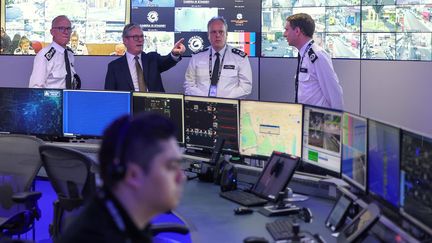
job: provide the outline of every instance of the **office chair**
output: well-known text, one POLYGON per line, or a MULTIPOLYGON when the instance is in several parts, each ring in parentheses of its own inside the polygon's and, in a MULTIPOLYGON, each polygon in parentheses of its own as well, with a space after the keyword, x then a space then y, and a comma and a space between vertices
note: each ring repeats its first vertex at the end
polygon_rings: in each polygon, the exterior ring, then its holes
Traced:
POLYGON ((34 228, 34 222, 40 218, 40 211, 37 204, 38 199, 42 196, 40 192, 32 192, 31 189, 34 180, 41 166, 41 162, 38 151, 39 147, 43 142, 35 137, 16 135, 1 135, 0 138, 0 239, 25 233, 34 228))
POLYGON ((52 186, 56 193, 58 198, 54 203, 54 215, 53 222, 50 226, 49 231, 52 238, 56 239, 71 220, 80 210, 84 204, 85 200, 90 198, 96 191, 95 175, 92 171, 95 167, 95 163, 92 159, 80 152, 75 150, 51 145, 43 145, 39 147, 40 157, 52 186))

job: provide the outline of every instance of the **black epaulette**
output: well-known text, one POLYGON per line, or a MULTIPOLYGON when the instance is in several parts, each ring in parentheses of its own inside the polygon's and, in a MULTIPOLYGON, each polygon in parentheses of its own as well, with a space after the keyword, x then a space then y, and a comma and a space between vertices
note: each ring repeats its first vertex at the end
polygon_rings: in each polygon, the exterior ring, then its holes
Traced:
POLYGON ((318 58, 316 54, 315 53, 311 47, 308 52, 308 55, 311 62, 314 63, 318 58))
POLYGON ((199 50, 195 52, 193 52, 194 55, 199 53, 204 52, 209 50, 209 47, 205 47, 207 48, 203 48, 202 50, 199 50))
POLYGON ((232 51, 232 53, 236 54, 244 58, 245 57, 248 55, 244 52, 236 48, 233 48, 232 51))
POLYGON ((15 51, 16 52, 20 52, 23 51, 19 48, 16 48, 15 51))
POLYGON ((50 47, 52 48, 44 55, 49 62, 53 57, 55 55, 56 51, 54 47, 50 47))

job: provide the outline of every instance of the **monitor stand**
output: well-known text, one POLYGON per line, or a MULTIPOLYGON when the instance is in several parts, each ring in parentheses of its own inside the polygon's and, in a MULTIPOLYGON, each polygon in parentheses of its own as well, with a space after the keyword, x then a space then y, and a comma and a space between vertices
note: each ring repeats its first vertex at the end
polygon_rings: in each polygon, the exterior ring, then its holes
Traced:
POLYGON ((304 195, 293 193, 292 189, 288 187, 287 188, 286 190, 287 192, 288 197, 283 200, 286 202, 294 202, 305 201, 309 199, 309 197, 304 195))
POLYGON ((282 207, 280 204, 271 205, 269 206, 265 206, 259 209, 258 212, 268 217, 277 216, 290 215, 299 213, 301 209, 298 207, 294 205, 289 203, 285 203, 282 207))

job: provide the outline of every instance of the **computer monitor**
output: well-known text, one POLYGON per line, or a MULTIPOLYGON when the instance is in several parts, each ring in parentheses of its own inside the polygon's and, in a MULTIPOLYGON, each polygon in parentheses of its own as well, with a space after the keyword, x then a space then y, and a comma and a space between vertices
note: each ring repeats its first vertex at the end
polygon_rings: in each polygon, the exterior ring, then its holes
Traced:
POLYGON ((369 119, 368 126, 368 175, 367 177, 369 193, 385 205, 395 209, 399 206, 399 175, 400 153, 400 131, 398 128, 373 120, 369 119))
POLYGON ((242 100, 240 104, 240 154, 245 156, 256 157, 267 157, 271 155, 273 151, 279 151, 301 157, 302 115, 302 104, 281 103, 271 102, 250 101, 242 100))
POLYGON ((403 212, 414 218, 422 224, 428 227, 429 232, 432 232, 432 138, 424 137, 424 136, 403 130, 402 132, 401 157, 401 179, 400 184, 401 198, 400 202, 403 212))
POLYGON ((213 153, 212 152, 218 137, 222 137, 226 140, 222 150, 226 153, 238 153, 238 130, 239 102, 238 100, 215 98, 188 96, 185 95, 184 107, 185 145, 187 149, 207 154, 213 153))
POLYGON ((366 192, 367 184, 367 119, 347 112, 343 112, 342 123, 342 177, 354 186, 364 192, 366 192))
POLYGON ((342 125, 342 112, 337 110, 328 109, 320 107, 308 106, 304 106, 303 146, 303 162, 298 170, 309 173, 327 176, 328 175, 336 177, 340 177, 341 171, 341 147, 342 125))
POLYGON ((123 115, 127 115, 131 113, 131 96, 130 92, 98 91, 68 90, 64 90, 64 114, 63 118, 64 122, 64 136, 101 137, 106 127, 116 119, 123 115))
POLYGON ((287 154, 274 151, 271 155, 264 168, 256 184, 253 186, 252 191, 253 193, 269 200, 273 201, 277 200, 279 196, 279 192, 283 191, 287 186, 293 175, 299 163, 300 157, 298 157, 287 154))
POLYGON ((134 92, 133 95, 132 108, 134 116, 135 115, 142 112, 149 111, 158 113, 165 116, 171 120, 177 127, 177 131, 176 138, 179 143, 184 143, 184 121, 183 117, 184 111, 183 107, 184 97, 182 94, 151 93, 142 93, 134 92))
POLYGON ((61 90, 49 89, 12 88, 11 88, 0 88, 0 109, 1 113, 0 118, 0 133, 24 134, 28 134, 46 136, 63 136, 63 122, 62 120, 63 106, 62 102, 63 94, 61 90))

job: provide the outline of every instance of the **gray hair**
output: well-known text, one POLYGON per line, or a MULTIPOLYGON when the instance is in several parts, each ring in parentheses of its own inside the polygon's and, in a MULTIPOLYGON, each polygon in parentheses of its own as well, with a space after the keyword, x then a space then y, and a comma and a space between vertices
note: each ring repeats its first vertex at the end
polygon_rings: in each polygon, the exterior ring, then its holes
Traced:
POLYGON ((71 22, 67 16, 65 15, 60 15, 58 16, 53 19, 51 25, 52 23, 51 28, 55 26, 54 25, 59 19, 64 18, 68 20, 70 22, 71 22))
POLYGON ((207 26, 207 30, 209 31, 210 26, 213 22, 220 21, 224 24, 226 33, 228 30, 228 28, 226 20, 221 16, 216 16, 212 18, 211 18, 208 23, 207 26))
POLYGON ((141 29, 140 25, 139 25, 135 23, 130 23, 126 25, 123 30, 122 35, 123 38, 127 37, 130 31, 133 29, 137 28, 141 30, 141 29))

